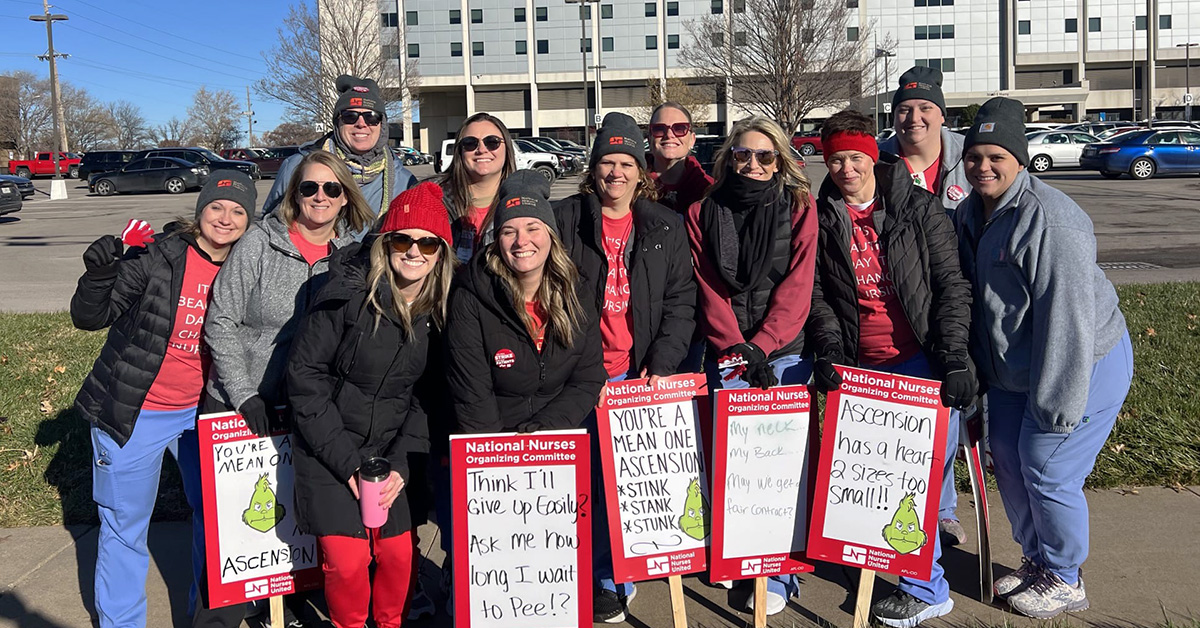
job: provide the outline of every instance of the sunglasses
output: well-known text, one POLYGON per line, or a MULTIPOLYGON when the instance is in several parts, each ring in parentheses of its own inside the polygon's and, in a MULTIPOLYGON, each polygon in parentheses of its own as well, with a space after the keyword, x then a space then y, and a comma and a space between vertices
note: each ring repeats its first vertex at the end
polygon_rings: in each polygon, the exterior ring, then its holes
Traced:
POLYGON ((669 125, 660 123, 649 124, 649 130, 651 135, 656 138, 666 138, 669 130, 675 137, 683 137, 692 132, 692 124, 685 122, 681 122, 669 125))
POLYGON ((378 126, 383 121, 383 116, 377 112, 371 111, 362 111, 346 110, 339 113, 339 118, 342 124, 347 125, 355 125, 361 117, 369 126, 378 126))
POLYGON ((503 143, 503 139, 495 135, 490 135, 481 139, 477 137, 469 136, 461 138, 457 144, 461 152, 473 152, 479 147, 480 141, 488 151, 496 151, 503 143))
POLYGON ((774 163, 779 153, 777 150, 754 150, 742 147, 731 147, 731 151, 735 162, 742 164, 748 163, 752 157, 757 159, 758 163, 763 166, 768 166, 774 163))
POLYGON ((424 255, 432 255, 436 253, 440 250, 442 243, 441 238, 434 236, 427 236, 418 238, 414 238, 408 234, 396 232, 386 235, 385 243, 392 248, 393 252, 400 253, 407 253, 415 242, 420 253, 424 255))
POLYGON ((339 182, 333 181, 329 181, 322 183, 307 180, 301 182, 298 186, 298 191, 302 197, 311 197, 315 195, 319 189, 323 189, 325 196, 329 198, 337 198, 341 196, 343 192, 343 187, 339 182))

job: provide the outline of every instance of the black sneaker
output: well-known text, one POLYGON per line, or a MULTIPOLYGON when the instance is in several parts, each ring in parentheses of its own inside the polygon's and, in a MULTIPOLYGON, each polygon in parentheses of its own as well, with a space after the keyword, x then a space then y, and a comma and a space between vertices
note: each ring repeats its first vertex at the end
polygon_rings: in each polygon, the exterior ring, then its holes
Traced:
POLYGON ((880 623, 895 628, 913 628, 923 621, 948 614, 953 608, 953 600, 949 598, 941 604, 931 605, 905 592, 895 589, 889 596, 876 602, 871 608, 871 612, 880 623))
POLYGON ((595 590, 593 600, 594 623, 620 623, 625 621, 626 616, 624 603, 615 591, 600 588, 595 590))

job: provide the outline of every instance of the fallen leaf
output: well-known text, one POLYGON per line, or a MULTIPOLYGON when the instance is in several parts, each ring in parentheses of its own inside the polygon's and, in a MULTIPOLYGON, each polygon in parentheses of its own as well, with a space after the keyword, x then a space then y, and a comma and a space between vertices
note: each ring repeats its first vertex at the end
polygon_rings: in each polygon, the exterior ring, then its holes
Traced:
POLYGON ((5 471, 9 472, 13 471, 21 466, 21 461, 13 461, 6 466, 5 471))
POLYGON ((1146 335, 1150 337, 1155 337, 1156 335, 1156 331, 1151 327, 1146 329, 1146 335))
POLYGON ((56 383, 57 380, 52 376, 48 376, 47 378, 47 382, 50 383, 56 383))
POLYGON ((6 355, 0 355, 0 364, 6 364, 8 361, 8 356, 6 355))
POLYGON ((1126 444, 1117 444, 1110 447, 1113 452, 1119 454, 1126 448, 1126 444))
POLYGON ((49 414, 53 409, 51 403, 47 400, 42 400, 39 405, 39 411, 45 414, 49 414))
POLYGON ((1138 495, 1140 494, 1138 490, 1134 489, 1130 489, 1130 491, 1129 492, 1134 495, 1138 495))
POLYGON ((53 371, 56 373, 61 374, 65 372, 65 366, 60 365, 55 367, 54 367, 53 371))
POLYGON ((1189 313, 1187 315, 1188 319, 1193 321, 1197 319, 1197 314, 1189 313))

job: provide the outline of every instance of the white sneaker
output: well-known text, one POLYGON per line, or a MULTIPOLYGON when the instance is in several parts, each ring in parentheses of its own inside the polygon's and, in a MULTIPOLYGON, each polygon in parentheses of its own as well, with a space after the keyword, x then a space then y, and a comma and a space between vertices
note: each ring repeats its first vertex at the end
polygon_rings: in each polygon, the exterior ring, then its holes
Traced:
MULTIPOLYGON (((766 614, 772 616, 781 612, 786 608, 788 600, 782 595, 769 590, 766 593, 766 601, 767 605, 766 614)), ((753 613, 755 597, 751 595, 747 602, 748 611, 753 613)))
POLYGON ((1082 578, 1074 585, 1069 585, 1048 569, 1042 569, 1037 578, 1028 588, 1009 597, 1008 601, 1013 610, 1030 617, 1041 619, 1046 619, 1055 617, 1063 612, 1073 612, 1086 610, 1089 606, 1082 578))
POLYGON ((1040 570, 1028 557, 1022 557, 1022 564, 1017 570, 994 581, 993 590, 997 597, 1004 598, 1024 590, 1036 579, 1040 570))

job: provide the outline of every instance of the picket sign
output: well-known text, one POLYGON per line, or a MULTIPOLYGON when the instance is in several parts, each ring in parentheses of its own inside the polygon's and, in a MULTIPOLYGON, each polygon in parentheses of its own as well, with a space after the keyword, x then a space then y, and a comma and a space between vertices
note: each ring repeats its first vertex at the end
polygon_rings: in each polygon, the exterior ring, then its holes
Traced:
MULTIPOLYGON (((207 582, 210 608, 217 608, 271 597, 272 610, 282 595, 320 588, 323 582, 315 537, 300 533, 294 517, 292 450, 292 436, 288 430, 273 431, 268 437, 258 437, 249 430, 238 412, 199 415, 197 422, 205 534, 207 582)), ((277 621, 273 612, 271 624, 283 627, 281 609, 277 621)))
POLYGON ((609 382, 603 403, 598 409, 598 428, 615 582, 631 582, 666 576, 670 585, 674 622, 681 628, 686 626, 681 576, 706 569, 706 543, 711 529, 708 484, 697 403, 699 397, 708 395, 704 375, 684 374, 659 379, 655 388, 650 388, 648 379, 609 382))
POLYGON ((929 579, 938 531, 938 512, 945 457, 949 410, 940 403, 940 382, 842 366, 836 367, 844 382, 827 396, 822 446, 808 546, 808 556, 863 569, 854 624, 869 621, 870 592, 876 571, 920 579, 929 579))
POLYGON ((965 453, 974 503, 977 542, 980 573, 980 601, 986 604, 991 604, 994 596, 993 586, 994 582, 990 546, 990 524, 985 481, 984 456, 981 452, 980 442, 985 442, 985 401, 980 399, 963 413, 960 425, 960 449, 965 453))

